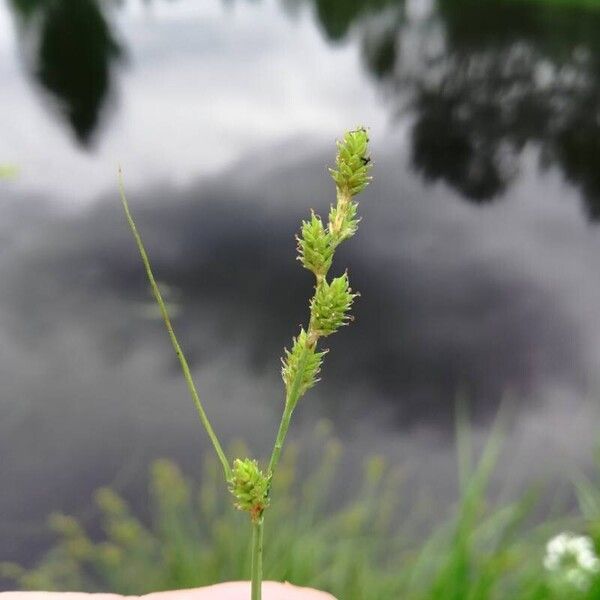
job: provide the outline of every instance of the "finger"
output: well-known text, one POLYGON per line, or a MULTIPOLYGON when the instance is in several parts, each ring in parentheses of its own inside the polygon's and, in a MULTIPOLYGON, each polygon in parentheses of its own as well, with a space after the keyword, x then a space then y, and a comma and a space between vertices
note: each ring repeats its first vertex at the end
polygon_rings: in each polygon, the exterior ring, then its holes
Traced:
POLYGON ((0 592, 0 600, 123 600, 123 596, 115 594, 103 593, 91 594, 80 592, 0 592))
MULTIPOLYGON (((250 596, 250 582, 229 582, 203 588, 153 593, 143 597, 143 600, 248 600, 250 596)), ((268 582, 263 582, 262 589, 262 600, 336 600, 333 596, 327 593, 307 588, 301 588, 288 583, 268 582)))
MULTIPOLYGON (((250 593, 250 582, 230 582, 207 587, 184 590, 175 590, 163 592, 158 592, 139 597, 143 600, 248 600, 250 593)), ((287 583, 263 582, 262 589, 262 600, 336 600, 333 596, 327 593, 307 588, 301 588, 287 583)), ((124 600, 124 598, 137 598, 134 596, 125 597, 114 594, 91 594, 76 592, 0 592, 0 600, 124 600)))

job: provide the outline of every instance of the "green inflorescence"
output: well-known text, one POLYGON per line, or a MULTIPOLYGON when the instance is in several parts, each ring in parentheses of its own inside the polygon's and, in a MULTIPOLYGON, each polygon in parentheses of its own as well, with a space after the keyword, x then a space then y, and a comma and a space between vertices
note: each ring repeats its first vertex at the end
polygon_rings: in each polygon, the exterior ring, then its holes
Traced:
POLYGON ((300 397, 318 381, 317 377, 320 371, 323 357, 327 351, 316 352, 314 345, 310 343, 307 333, 302 327, 299 334, 294 340, 291 351, 285 350, 285 357, 283 360, 282 375, 286 388, 291 390, 295 382, 298 387, 298 396, 300 397))
POLYGON ((268 479, 261 470, 256 460, 247 459, 235 459, 233 463, 232 476, 230 483, 230 490, 235 498, 235 505, 238 510, 250 512, 249 513, 253 522, 260 520, 264 511, 268 506, 269 502, 268 493, 268 479))
POLYGON ((351 318, 349 311, 357 294, 353 293, 349 286, 348 276, 345 272, 342 276, 333 279, 330 285, 327 281, 317 287, 315 294, 311 302, 311 313, 313 320, 313 328, 319 335, 324 337, 336 332, 341 326, 346 325, 351 318))
POLYGON ((329 217, 329 231, 333 241, 336 245, 351 237, 356 233, 360 219, 357 216, 358 204, 349 197, 346 201, 337 205, 331 207, 329 217))
POLYGON ((336 169, 330 169, 332 177, 341 193, 348 193, 353 196, 363 191, 371 179, 369 172, 371 165, 371 161, 368 155, 368 135, 366 129, 362 128, 358 128, 345 134, 342 140, 338 142, 338 152, 336 160, 336 169))
POLYGON ((153 273, 147 253, 130 211, 121 176, 119 181, 121 198, 127 220, 139 250, 153 294, 158 305, 200 420, 214 447, 237 508, 249 513, 253 526, 251 581, 251 600, 261 600, 263 525, 263 513, 269 505, 272 480, 277 467, 292 415, 298 401, 316 382, 326 350, 318 350, 318 339, 331 335, 351 320, 350 310, 357 294, 352 292, 347 273, 328 281, 327 277, 333 261, 335 251, 339 244, 355 234, 359 223, 357 214, 358 204, 353 198, 370 183, 371 161, 367 153, 368 135, 363 127, 345 134, 337 144, 336 169, 329 169, 336 184, 337 202, 330 209, 327 226, 313 210, 309 220, 303 222, 298 237, 298 258, 304 267, 316 275, 315 293, 310 302, 310 318, 308 328, 303 328, 293 341, 291 350, 286 349, 282 361, 282 376, 286 390, 284 410, 267 470, 263 473, 257 461, 249 459, 237 459, 230 463, 210 422, 195 386, 190 369, 169 317, 167 307, 153 273))
POLYGON ((324 226, 320 217, 316 215, 313 210, 310 220, 303 221, 300 234, 297 238, 298 242, 298 258, 304 267, 318 276, 326 274, 331 266, 335 249, 332 236, 324 226))
POLYGON ((304 267, 312 272, 316 277, 315 293, 310 302, 310 322, 307 332, 302 328, 298 337, 294 339, 291 351, 286 349, 283 361, 282 375, 286 389, 286 401, 292 409, 302 395, 316 383, 324 353, 316 350, 319 338, 329 336, 351 320, 350 309, 357 295, 351 291, 347 272, 327 282, 327 275, 331 266, 336 248, 342 242, 355 234, 359 223, 358 203, 352 198, 365 189, 371 179, 369 173, 372 165, 368 153, 368 135, 364 127, 345 133, 342 140, 337 142, 338 150, 335 169, 329 169, 337 187, 337 203, 330 208, 328 224, 324 225, 322 219, 313 211, 309 220, 303 221, 298 238, 298 258, 304 267))

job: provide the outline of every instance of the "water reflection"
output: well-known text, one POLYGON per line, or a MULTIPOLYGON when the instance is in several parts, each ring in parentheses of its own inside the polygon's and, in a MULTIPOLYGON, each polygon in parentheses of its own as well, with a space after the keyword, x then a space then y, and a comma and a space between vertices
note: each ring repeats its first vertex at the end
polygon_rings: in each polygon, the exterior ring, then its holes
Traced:
POLYGON ((10 0, 12 7, 18 18, 21 31, 22 44, 28 69, 49 95, 49 103, 69 124, 77 140, 82 144, 88 144, 94 131, 97 127, 107 100, 111 92, 112 77, 111 70, 121 54, 121 49, 97 0, 10 0))
MULTIPOLYGON (((580 187, 590 218, 600 218, 600 173, 595 162, 600 148, 600 49, 597 34, 600 24, 600 12, 571 6, 497 0, 482 3, 472 0, 440 0, 429 10, 417 10, 428 3, 402 0, 307 0, 328 40, 339 41, 359 31, 365 64, 381 86, 413 115, 412 142, 412 164, 429 181, 443 180, 473 202, 482 203, 500 197, 515 179, 524 149, 533 145, 539 152, 541 168, 559 166, 567 179, 580 187)), ((56 101, 52 102, 69 123, 79 142, 88 144, 111 94, 112 70, 123 52, 97 0, 10 0, 19 18, 28 62, 37 79, 56 101)))
POLYGON ((374 26, 365 37, 365 53, 369 67, 414 113, 415 124, 412 130, 412 160, 414 167, 428 179, 445 181, 473 202, 487 202, 502 195, 515 178, 524 148, 533 146, 539 152, 541 168, 559 166, 566 178, 580 188, 590 219, 600 218, 600 175, 596 158, 600 149, 600 45, 597 34, 600 24, 600 12, 572 6, 496 0, 484 3, 470 0, 439 0, 436 10, 423 19, 393 20, 396 28, 374 26), (372 29, 381 32, 378 40, 372 29))
MULTIPOLYGON (((322 416, 333 417, 336 431, 357 455, 375 451, 418 463, 420 476, 435 471, 436 484, 447 491, 453 478, 451 453, 442 444, 452 424, 453 398, 461 388, 473 399, 475 417, 489 420, 507 388, 521 401, 510 447, 529 444, 522 470, 530 472, 564 457, 563 442, 578 459, 588 452, 594 420, 588 414, 575 418, 599 352, 592 340, 600 339, 597 319, 585 320, 586 312, 600 294, 598 279, 592 277, 600 240, 584 236, 585 224, 560 210, 559 190, 548 191, 547 227, 540 230, 538 215, 480 213, 463 204, 459 219, 446 194, 431 194, 427 202, 395 167, 397 147, 378 157, 379 185, 366 192, 360 209, 365 218, 355 242, 341 249, 334 270, 350 265, 353 284, 363 295, 355 310, 357 321, 335 339, 323 370, 324 380, 298 412, 293 436, 322 416), (558 230, 562 245, 544 235, 547 229, 558 230), (564 266, 560 282, 551 277, 558 261, 564 266)), ((5 196, 0 273, 0 377, 2 381, 0 439, 3 479, 11 483, 0 497, 0 556, 22 560, 33 558, 47 540, 13 527, 16 521, 42 521, 50 510, 84 511, 93 488, 127 472, 126 486, 139 505, 143 504, 143 465, 153 456, 170 455, 197 474, 199 448, 207 448, 160 322, 149 322, 143 305, 149 297, 145 276, 115 197, 102 199, 95 208, 70 217, 5 196)), ((274 163, 272 151, 254 155, 216 179, 178 190, 170 186, 131 195, 132 203, 157 271, 181 309, 176 323, 215 427, 228 440, 251 435, 253 452, 266 452, 272 440, 282 397, 276 360, 305 315, 312 281, 296 263, 293 236, 313 197, 316 209, 323 209, 332 187, 323 167, 332 149, 313 148, 310 159, 274 163), (238 179, 253 168, 262 173, 259 179, 238 179)), ((522 190, 525 199, 540 192, 535 187, 522 190)), ((293 151, 292 145, 277 148, 283 158, 293 151)))
MULTIPOLYGON (((528 147, 537 147, 541 165, 556 166, 592 197, 596 188, 589 149, 595 147, 596 48, 577 10, 567 23, 544 19, 515 3, 511 12, 495 14, 492 2, 455 10, 454 5, 389 2, 307 2, 336 51, 322 44, 311 20, 294 23, 267 1, 243 4, 242 25, 216 3, 210 17, 166 19, 124 27, 137 51, 135 67, 123 81, 123 122, 103 132, 108 143, 89 159, 108 192, 97 195, 81 155, 51 133, 32 143, 21 126, 0 139, 24 148, 17 161, 24 175, 52 163, 52 176, 36 187, 3 182, 0 267, 0 457, 4 490, 0 497, 0 559, 33 560, 45 543, 43 538, 30 539, 23 523, 41 523, 50 510, 83 511, 93 489, 125 471, 129 495, 142 499, 143 464, 152 456, 169 455, 196 472, 203 437, 160 323, 149 319, 147 285, 116 197, 115 162, 128 154, 140 160, 136 185, 125 164, 132 203, 156 268, 178 306, 177 326, 216 428, 229 440, 252 432, 254 452, 266 451, 277 423, 282 395, 276 360, 305 315, 311 279, 295 264, 293 234, 311 206, 324 211, 333 189, 323 166, 331 161, 334 135, 351 121, 399 110, 398 126, 374 135, 376 182, 362 200, 363 225, 354 243, 342 248, 335 269, 350 266, 353 284, 363 295, 356 308, 356 323, 333 340, 321 384, 298 412, 294 436, 325 414, 357 456, 376 450, 400 461, 412 459, 443 488, 454 478, 447 444, 457 390, 469 395, 478 424, 488 422, 508 389, 521 401, 510 447, 525 446, 524 459, 507 461, 530 475, 571 455, 581 465, 590 453, 595 421, 585 403, 600 361, 600 287, 597 263, 600 239, 580 215, 577 192, 553 169, 532 169, 528 147), (66 215, 60 202, 66 177, 73 177, 78 211, 66 215), (505 195, 482 211, 457 199, 448 186, 479 202, 505 195), (213 171, 201 170, 224 146, 232 149, 213 171), (356 41, 370 76, 354 70, 356 41), (369 85, 388 94, 387 105, 363 91, 369 85), (449 184, 423 186, 425 178, 449 184), (404 130, 413 131, 407 148, 404 130)), ((89 89, 87 140, 99 130, 119 54, 103 4, 86 4, 101 32, 94 43, 105 51, 97 65, 105 85, 89 89)), ((21 46, 28 51, 28 32, 44 32, 41 2, 13 4, 22 22, 21 46)), ((51 90, 68 121, 79 96, 68 78, 82 66, 66 69, 51 90)), ((13 77, 12 104, 19 115, 31 116, 35 135, 44 121, 22 103, 29 90, 13 77)), ((27 56, 33 73, 41 73, 35 53, 27 56)))
POLYGON ((350 30, 364 19, 367 19, 388 8, 392 8, 394 12, 403 6, 405 0, 304 0, 308 3, 314 4, 317 17, 328 38, 332 40, 341 40, 348 34, 350 30))

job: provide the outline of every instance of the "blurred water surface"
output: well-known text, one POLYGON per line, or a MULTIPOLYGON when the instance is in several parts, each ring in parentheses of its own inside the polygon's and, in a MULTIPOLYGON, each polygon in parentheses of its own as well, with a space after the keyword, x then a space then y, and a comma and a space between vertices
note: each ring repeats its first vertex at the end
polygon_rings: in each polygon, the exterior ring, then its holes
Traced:
POLYGON ((172 456, 194 474, 207 446, 155 310, 116 195, 116 168, 122 164, 133 209, 176 316, 176 323, 210 415, 226 440, 245 438, 257 454, 268 452, 282 406, 278 358, 304 319, 312 282, 295 261, 294 232, 311 207, 325 212, 334 191, 325 168, 333 160, 335 136, 359 123, 371 126, 375 180, 360 204, 364 218, 359 235, 340 251, 336 270, 349 266, 353 286, 362 293, 353 325, 332 339, 321 383, 300 405, 293 433, 298 436, 326 417, 354 455, 375 451, 411 466, 417 475, 449 490, 453 476, 450 443, 456 395, 467 397, 476 423, 485 431, 503 398, 511 397, 514 414, 504 475, 517 482, 587 467, 598 429, 594 425, 600 345, 600 168, 600 12, 571 3, 457 0, 296 0, 216 1, 4 0, 0 5, 0 163, 19 166, 18 178, 0 181, 0 482, 0 560, 33 561, 48 544, 44 517, 57 508, 93 518, 90 491, 111 481, 142 506, 146 463, 154 456, 172 456))

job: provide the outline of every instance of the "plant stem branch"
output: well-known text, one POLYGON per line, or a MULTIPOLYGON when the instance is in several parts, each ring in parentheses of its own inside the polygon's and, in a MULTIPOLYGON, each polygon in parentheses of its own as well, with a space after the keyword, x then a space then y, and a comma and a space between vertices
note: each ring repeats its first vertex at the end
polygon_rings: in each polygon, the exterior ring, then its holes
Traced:
POLYGON ((199 418, 209 437, 220 461, 227 481, 231 480, 231 468, 219 441, 210 423, 195 386, 188 364, 175 333, 165 304, 155 279, 147 253, 130 211, 125 193, 121 169, 119 169, 119 189, 122 203, 128 223, 137 244, 154 297, 158 305, 172 344, 182 369, 189 391, 198 413, 199 418))
POLYGON ((289 427, 293 411, 293 407, 290 402, 286 401, 286 405, 282 417, 270 461, 268 469, 268 476, 272 479, 279 460, 282 449, 289 427))
POLYGON ((308 354, 306 347, 299 362, 297 373, 291 387, 286 396, 285 406, 270 460, 267 474, 271 481, 279 461, 282 449, 289 427, 292 414, 300 395, 300 388, 308 354))
POLYGON ((263 538, 264 521, 262 515, 260 519, 253 523, 252 565, 251 568, 251 600, 261 600, 262 580, 263 575, 262 570, 263 538))

